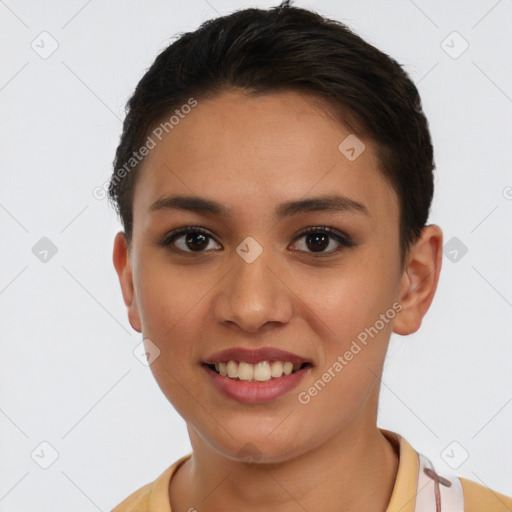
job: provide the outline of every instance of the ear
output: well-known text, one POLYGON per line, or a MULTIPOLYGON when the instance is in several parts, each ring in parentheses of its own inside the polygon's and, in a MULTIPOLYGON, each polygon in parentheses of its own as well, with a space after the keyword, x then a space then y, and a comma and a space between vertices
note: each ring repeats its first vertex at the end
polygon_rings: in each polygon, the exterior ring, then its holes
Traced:
POLYGON ((121 286, 123 298, 128 310, 128 316, 130 324, 134 330, 142 333, 141 324, 133 282, 131 261, 130 250, 124 232, 118 232, 114 240, 113 257, 113 261, 121 286))
POLYGON ((396 317, 393 326, 393 332, 402 335, 412 334, 420 328, 422 320, 432 302, 438 283, 442 262, 443 233, 438 225, 428 225, 423 228, 420 238, 410 249, 405 269, 401 280, 399 298, 402 308, 396 317))

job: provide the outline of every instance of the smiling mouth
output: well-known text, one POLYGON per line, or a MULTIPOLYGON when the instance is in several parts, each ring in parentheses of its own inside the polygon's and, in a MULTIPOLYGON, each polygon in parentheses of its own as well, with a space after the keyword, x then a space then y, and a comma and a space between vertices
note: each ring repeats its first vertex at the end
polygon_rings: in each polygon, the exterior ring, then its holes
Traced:
POLYGON ((264 382, 272 380, 276 380, 298 372, 303 369, 311 366, 311 363, 294 364, 288 361, 263 361, 253 364, 242 361, 229 360, 229 361, 212 364, 205 364, 208 368, 220 375, 234 381, 259 382, 264 382))

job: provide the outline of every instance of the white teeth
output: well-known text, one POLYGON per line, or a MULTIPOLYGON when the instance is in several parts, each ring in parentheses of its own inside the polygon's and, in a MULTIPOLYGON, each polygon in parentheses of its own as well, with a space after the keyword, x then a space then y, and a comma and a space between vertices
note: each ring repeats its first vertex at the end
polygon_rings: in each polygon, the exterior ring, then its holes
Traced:
POLYGON ((227 364, 227 376, 230 378, 237 378, 238 368, 238 364, 234 361, 229 361, 227 364))
POLYGON ((237 375, 240 380, 248 381, 252 379, 254 375, 254 365, 244 362, 240 362, 238 366, 238 373, 237 375))
POLYGON ((268 362, 266 361, 262 361, 264 362, 257 363, 254 367, 254 374, 253 376, 254 380, 259 381, 267 381, 271 379, 271 375, 270 366, 268 362))
POLYGON ((216 370, 221 376, 225 376, 231 379, 237 379, 245 381, 254 381, 263 382, 271 380, 273 378, 279 378, 283 376, 290 375, 292 372, 297 371, 301 368, 302 364, 293 364, 292 362, 274 361, 263 361, 256 364, 251 364, 246 362, 230 360, 231 361, 217 363, 214 365, 216 370))
POLYGON ((279 361, 275 361, 271 363, 271 376, 275 378, 281 377, 283 374, 283 363, 279 361))

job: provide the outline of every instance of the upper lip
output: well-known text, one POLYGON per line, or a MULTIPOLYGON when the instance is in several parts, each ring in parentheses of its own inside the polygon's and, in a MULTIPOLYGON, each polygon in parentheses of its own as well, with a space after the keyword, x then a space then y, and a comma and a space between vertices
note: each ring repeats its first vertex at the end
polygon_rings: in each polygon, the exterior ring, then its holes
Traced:
POLYGON ((296 354, 273 347, 266 347, 255 349, 251 349, 240 347, 236 347, 234 348, 226 349, 213 354, 203 360, 203 364, 215 364, 232 360, 237 361, 241 361, 253 364, 265 361, 277 361, 290 362, 294 364, 301 364, 309 362, 306 359, 296 354))

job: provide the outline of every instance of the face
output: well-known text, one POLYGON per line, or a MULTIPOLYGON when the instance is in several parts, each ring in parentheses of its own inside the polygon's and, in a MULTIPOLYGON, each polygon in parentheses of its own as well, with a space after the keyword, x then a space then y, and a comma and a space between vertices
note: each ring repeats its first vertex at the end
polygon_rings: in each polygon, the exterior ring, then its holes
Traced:
MULTIPOLYGON (((380 172, 373 143, 363 139, 364 151, 354 160, 362 147, 343 142, 352 131, 332 118, 315 98, 288 91, 251 98, 238 92, 226 92, 213 99, 201 101, 151 150, 143 163, 134 193, 133 208, 134 227, 131 247, 123 268, 123 290, 132 326, 144 336, 149 353, 158 354, 150 366, 160 388, 187 423, 190 433, 216 452, 235 459, 245 449, 256 451, 260 460, 281 461, 305 453, 337 435, 375 430, 380 375, 389 339, 399 312, 401 278, 399 243, 399 208, 397 195, 380 172), (202 200, 184 200, 192 195, 202 200)), ((117 251, 122 252, 122 239, 116 239, 117 251)))

